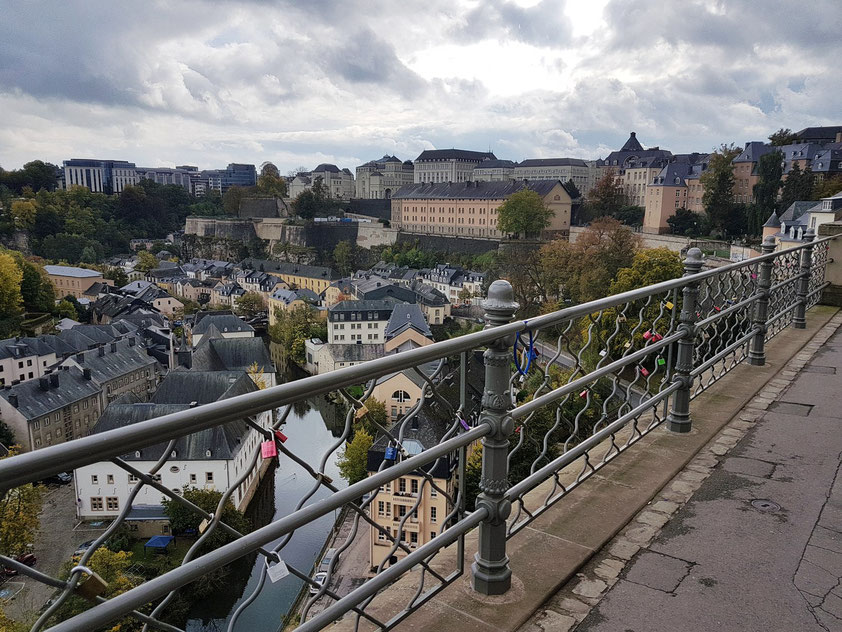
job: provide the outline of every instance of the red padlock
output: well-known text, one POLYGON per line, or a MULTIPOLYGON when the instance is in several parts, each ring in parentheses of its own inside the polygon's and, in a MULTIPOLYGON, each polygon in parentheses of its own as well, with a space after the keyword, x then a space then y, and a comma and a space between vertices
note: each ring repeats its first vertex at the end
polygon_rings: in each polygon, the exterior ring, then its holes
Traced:
POLYGON ((285 443, 286 442, 288 437, 281 432, 280 430, 275 430, 274 433, 277 439, 281 441, 281 443, 285 443))

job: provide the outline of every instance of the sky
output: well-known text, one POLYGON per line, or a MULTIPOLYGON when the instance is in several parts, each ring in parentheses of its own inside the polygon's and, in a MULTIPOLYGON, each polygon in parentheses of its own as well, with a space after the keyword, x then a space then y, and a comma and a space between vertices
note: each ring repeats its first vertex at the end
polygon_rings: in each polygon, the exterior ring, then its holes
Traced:
POLYGON ((124 159, 146 167, 191 164, 203 169, 223 167, 230 162, 275 163, 282 173, 327 162, 350 168, 388 153, 412 160, 424 149, 454 147, 493 152, 500 159, 551 157, 598 158, 621 146, 633 129, 641 143, 678 152, 711 151, 722 143, 762 140, 779 128, 842 124, 838 67, 842 54, 842 8, 838 0, 700 0, 656 2, 621 0, 196 0, 127 2, 122 0, 0 0, 0 166, 11 170, 34 158, 57 163, 70 158, 124 159))

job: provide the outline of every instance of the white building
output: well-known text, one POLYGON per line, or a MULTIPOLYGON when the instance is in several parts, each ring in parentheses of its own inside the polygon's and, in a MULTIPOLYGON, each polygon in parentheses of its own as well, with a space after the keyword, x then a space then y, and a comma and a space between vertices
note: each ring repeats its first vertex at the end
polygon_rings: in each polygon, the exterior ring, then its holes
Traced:
POLYGON ((448 264, 439 264, 433 268, 420 270, 416 278, 422 283, 436 289, 446 296, 451 304, 457 305, 461 303, 472 304, 475 299, 482 298, 482 288, 485 277, 484 273, 465 270, 459 266, 452 266, 448 264), (460 300, 459 295, 464 291, 470 292, 471 297, 466 300, 460 300))
POLYGON ((550 158, 546 159, 528 159, 521 162, 514 168, 513 178, 520 180, 526 179, 531 180, 558 180, 565 184, 571 179, 583 195, 589 191, 593 184, 593 177, 596 167, 591 168, 585 160, 571 158, 550 158))
POLYGON ((493 153, 456 149, 449 149, 445 150, 424 150, 414 162, 414 183, 430 183, 465 182, 471 180, 473 169, 486 160, 497 160, 493 153))
POLYGON ((413 184, 414 168, 412 161, 403 162, 395 156, 384 155, 381 159, 370 161, 357 167, 355 185, 357 198, 368 199, 391 199, 391 194, 405 184, 413 184))
POLYGON ((346 300, 338 303, 328 310, 328 344, 383 344, 385 340, 385 329, 396 303, 392 300, 346 300))
POLYGON ((514 170, 518 163, 508 160, 494 160, 488 159, 477 165, 472 172, 471 179, 475 181, 506 181, 514 178, 514 170))
POLYGON ((322 163, 310 172, 304 172, 297 174, 289 184, 289 192, 290 198, 294 199, 303 192, 312 188, 319 177, 329 198, 340 200, 349 200, 355 195, 354 175, 347 168, 339 169, 335 164, 322 163))
POLYGON ((74 186, 83 186, 94 192, 109 193, 120 193, 128 186, 135 185, 140 181, 135 164, 125 161, 79 159, 63 160, 64 182, 65 188, 69 190, 74 186))
MULTIPOLYGON (((166 487, 179 492, 185 487, 225 491, 247 470, 263 437, 243 421, 239 420, 189 435, 178 440, 165 465, 154 477, 166 487)), ((164 379, 152 403, 114 403, 107 408, 91 434, 95 434, 139 423, 161 416, 190 409, 195 403, 200 405, 254 391, 257 387, 244 372, 173 371, 164 379), (160 403, 162 399, 173 403, 160 403)), ((74 479, 77 502, 77 517, 82 520, 112 519, 124 508, 133 487, 139 480, 110 462, 100 462, 76 469, 74 479)), ((231 497, 233 505, 242 511, 246 508, 269 462, 258 460, 259 464, 235 490, 231 497)), ((140 471, 148 472, 161 457, 168 443, 162 443, 122 456, 125 460, 140 471)), ((160 506, 165 497, 151 486, 144 486, 132 502, 134 506, 160 506)), ((257 416, 257 423, 264 428, 271 428, 271 412, 264 412, 257 416)))

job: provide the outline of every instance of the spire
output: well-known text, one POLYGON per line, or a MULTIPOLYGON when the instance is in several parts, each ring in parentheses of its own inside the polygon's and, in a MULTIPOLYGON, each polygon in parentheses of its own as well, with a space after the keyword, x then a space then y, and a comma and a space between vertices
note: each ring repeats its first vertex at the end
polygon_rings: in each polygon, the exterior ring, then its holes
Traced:
POLYGON ((636 138, 636 132, 632 131, 629 138, 623 146, 620 151, 643 151, 643 148, 639 142, 636 138))
POLYGON ((187 344, 184 330, 182 327, 181 342, 176 354, 178 366, 187 369, 192 368, 192 350, 188 344, 187 344))

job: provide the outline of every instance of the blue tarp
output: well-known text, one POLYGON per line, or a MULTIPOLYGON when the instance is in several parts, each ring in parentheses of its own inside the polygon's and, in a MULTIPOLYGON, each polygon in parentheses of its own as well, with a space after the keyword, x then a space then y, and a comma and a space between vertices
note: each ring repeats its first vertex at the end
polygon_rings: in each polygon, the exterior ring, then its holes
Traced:
POLYGON ((151 538, 144 544, 144 548, 166 549, 167 546, 173 541, 174 537, 170 536, 159 535, 151 538))

